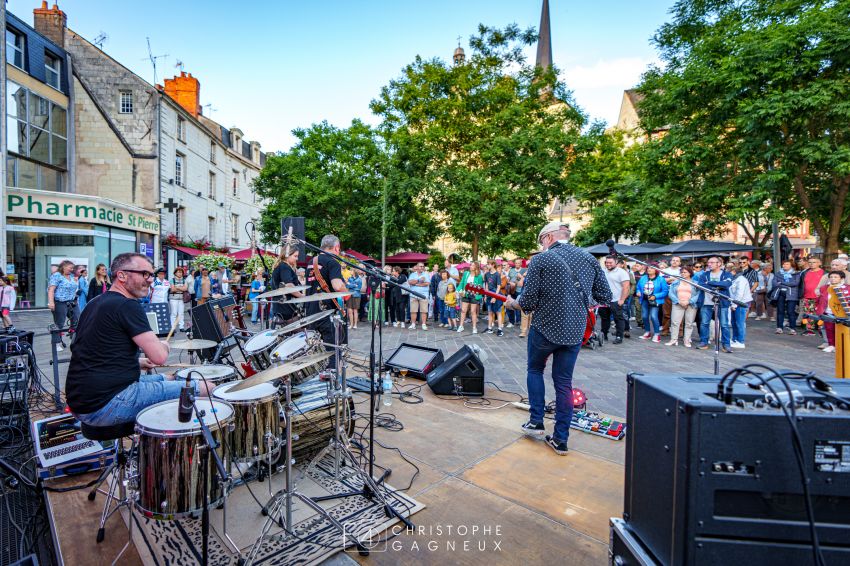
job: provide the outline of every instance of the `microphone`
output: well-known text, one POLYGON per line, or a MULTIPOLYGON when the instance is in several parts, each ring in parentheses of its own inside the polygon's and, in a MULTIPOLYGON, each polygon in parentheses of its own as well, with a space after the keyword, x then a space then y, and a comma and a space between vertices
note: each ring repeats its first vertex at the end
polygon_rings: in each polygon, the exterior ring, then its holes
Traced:
POLYGON ((193 406, 192 401, 192 396, 194 392, 189 376, 187 374, 186 382, 181 390, 178 405, 178 421, 182 423, 190 422, 191 418, 193 406))
POLYGON ((615 249, 615 246, 616 242, 612 239, 608 239, 605 243, 609 250, 609 255, 613 256, 617 256, 618 254, 615 249))

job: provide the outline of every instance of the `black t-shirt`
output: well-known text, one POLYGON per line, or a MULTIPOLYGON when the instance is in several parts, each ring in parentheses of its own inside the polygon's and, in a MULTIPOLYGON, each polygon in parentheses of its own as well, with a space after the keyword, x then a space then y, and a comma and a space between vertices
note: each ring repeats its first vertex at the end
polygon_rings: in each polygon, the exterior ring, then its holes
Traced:
MULTIPOLYGON (((290 283, 296 286, 301 286, 296 273, 286 262, 282 262, 272 271, 271 282, 271 289, 276 289, 285 286, 290 283)), ((273 314, 279 314, 284 320, 288 320, 295 316, 296 311, 294 306, 278 302, 273 304, 272 311, 273 314)), ((291 295, 273 297, 273 300, 278 300, 284 298, 291 297, 291 295)))
POLYGON ((488 272, 484 274, 485 285, 488 291, 494 292, 498 292, 500 287, 501 281, 501 276, 500 272, 496 271, 497 272, 488 272))
MULTIPOLYGON (((329 292, 334 292, 332 280, 337 279, 343 280, 342 271, 341 267, 338 261, 326 254, 320 254, 318 257, 319 270, 321 275, 328 287, 329 292)), ((327 300, 319 302, 307 302, 307 315, 319 312, 320 310, 335 309, 334 302, 336 301, 327 300), (323 305, 321 308, 320 303, 323 305)), ((312 264, 308 266, 308 274, 307 283, 310 287, 308 294, 322 293, 326 292, 321 287, 318 280, 313 273, 313 268, 312 264)))
POLYGON ((71 351, 71 357, 66 380, 66 393, 68 404, 75 413, 87 414, 99 410, 116 395, 133 383, 139 380, 140 372, 138 357, 139 350, 132 338, 152 329, 138 300, 130 299, 117 292, 109 291, 88 302, 80 318, 71 351))

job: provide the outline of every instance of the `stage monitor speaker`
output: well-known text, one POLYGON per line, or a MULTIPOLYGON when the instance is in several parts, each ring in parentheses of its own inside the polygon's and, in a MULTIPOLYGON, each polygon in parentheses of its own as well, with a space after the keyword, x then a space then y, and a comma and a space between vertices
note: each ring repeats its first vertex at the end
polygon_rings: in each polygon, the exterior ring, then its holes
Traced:
MULTIPOLYGON (((288 232, 290 225, 293 229, 293 235, 300 240, 305 240, 305 217, 286 217, 281 220, 281 237, 285 236, 288 232)), ((301 243, 297 245, 299 253, 298 261, 303 263, 307 261, 306 252, 304 244, 301 243)))
POLYGON ((427 382, 434 394, 443 395, 483 396, 485 372, 482 362, 469 346, 465 345, 447 360, 438 368, 427 375, 427 382))
POLYGON ((441 350, 427 347, 402 343, 385 363, 386 367, 396 371, 403 369, 409 370, 407 376, 425 379, 428 373, 432 371, 444 362, 444 358, 441 350))

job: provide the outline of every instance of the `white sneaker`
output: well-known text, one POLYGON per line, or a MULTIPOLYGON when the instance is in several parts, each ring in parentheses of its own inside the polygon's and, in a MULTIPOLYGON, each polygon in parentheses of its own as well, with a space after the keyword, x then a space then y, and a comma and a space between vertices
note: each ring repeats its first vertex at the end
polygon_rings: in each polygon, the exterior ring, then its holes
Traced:
POLYGON ((473 327, 472 332, 472 334, 477 334, 478 332, 476 327, 473 327))
POLYGON ((765 320, 767 319, 767 315, 765 314, 763 314, 757 318, 760 320, 765 320))
POLYGON ((410 329, 414 329, 416 328, 416 324, 415 323, 411 323, 409 327, 407 328, 410 329))
POLYGON ((755 312, 752 312, 748 314, 748 318, 756 318, 756 316, 757 316, 755 312))
POLYGON ((505 325, 506 328, 512 328, 514 325, 510 322, 505 325))
POLYGON ((835 351, 835 347, 833 346, 828 346, 822 350, 826 353, 831 353, 835 351))
POLYGON ((427 331, 428 329, 427 325, 423 324, 422 326, 422 330, 427 331))
POLYGON ((744 343, 736 342, 732 342, 731 345, 732 348, 743 349, 745 349, 745 345, 744 343))
POLYGON ((822 349, 821 350, 825 349, 828 345, 828 343, 821 343, 818 347, 818 349, 822 349))
POLYGON ((456 332, 460 333, 464 331, 464 327, 465 326, 461 325, 456 329, 456 332))

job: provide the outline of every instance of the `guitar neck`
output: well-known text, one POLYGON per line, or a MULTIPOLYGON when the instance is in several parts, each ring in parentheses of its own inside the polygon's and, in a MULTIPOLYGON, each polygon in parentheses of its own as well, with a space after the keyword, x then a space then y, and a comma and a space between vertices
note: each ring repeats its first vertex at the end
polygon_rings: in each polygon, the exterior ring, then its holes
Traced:
POLYGON ((489 298, 493 298, 500 301, 505 302, 507 301, 508 297, 494 292, 489 291, 483 288, 476 285, 467 284, 465 288, 466 291, 469 291, 474 293, 483 295, 489 298))

